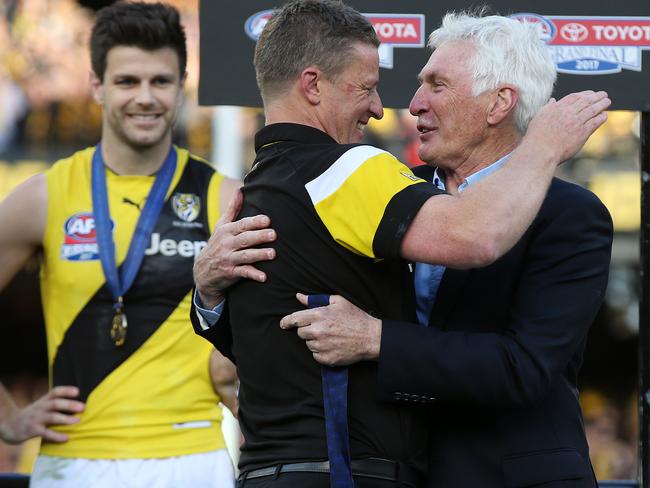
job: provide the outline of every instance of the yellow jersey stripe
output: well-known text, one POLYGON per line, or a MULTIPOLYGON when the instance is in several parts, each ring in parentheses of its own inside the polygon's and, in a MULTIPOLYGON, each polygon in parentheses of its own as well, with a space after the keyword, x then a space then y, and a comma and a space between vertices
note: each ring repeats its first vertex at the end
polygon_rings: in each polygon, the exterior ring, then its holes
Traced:
POLYGON ((359 157, 356 162, 346 162, 344 157, 340 158, 334 166, 340 161, 344 161, 340 171, 335 171, 325 180, 321 180, 320 183, 330 182, 331 188, 327 188, 324 183, 312 187, 312 200, 319 216, 337 243, 356 254, 372 258, 384 257, 375 255, 373 244, 377 230, 383 218, 387 207, 394 196, 406 188, 425 181, 414 176, 410 169, 400 162, 389 153, 380 150, 366 151, 367 146, 362 146, 359 153, 369 157, 359 157), (360 194, 364 196, 364 205, 358 205, 360 194))
POLYGON ((387 152, 372 146, 357 146, 347 151, 343 154, 324 172, 305 186, 314 205, 316 205, 330 196, 362 165, 368 160, 379 154, 386 154, 390 156, 387 152))

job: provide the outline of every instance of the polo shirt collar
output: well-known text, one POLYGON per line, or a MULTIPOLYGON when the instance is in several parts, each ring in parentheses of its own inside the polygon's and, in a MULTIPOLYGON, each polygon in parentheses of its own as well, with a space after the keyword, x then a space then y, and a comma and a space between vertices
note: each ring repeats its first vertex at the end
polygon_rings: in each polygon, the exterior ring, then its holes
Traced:
POLYGON ((326 133, 313 127, 299 124, 289 123, 275 123, 263 127, 255 136, 255 151, 257 152, 264 146, 275 142, 286 141, 290 141, 305 144, 338 144, 335 140, 326 133))

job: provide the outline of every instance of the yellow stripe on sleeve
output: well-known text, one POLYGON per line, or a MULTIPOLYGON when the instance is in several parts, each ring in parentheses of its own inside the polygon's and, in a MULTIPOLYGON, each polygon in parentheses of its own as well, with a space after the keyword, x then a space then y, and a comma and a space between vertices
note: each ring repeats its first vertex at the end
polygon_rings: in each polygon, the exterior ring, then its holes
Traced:
POLYGON ((422 179, 418 178, 404 165, 389 153, 370 146, 358 146, 343 154, 329 169, 305 186, 319 216, 336 242, 351 251, 363 256, 374 258, 373 241, 388 204, 397 193, 414 184, 425 183, 422 179))

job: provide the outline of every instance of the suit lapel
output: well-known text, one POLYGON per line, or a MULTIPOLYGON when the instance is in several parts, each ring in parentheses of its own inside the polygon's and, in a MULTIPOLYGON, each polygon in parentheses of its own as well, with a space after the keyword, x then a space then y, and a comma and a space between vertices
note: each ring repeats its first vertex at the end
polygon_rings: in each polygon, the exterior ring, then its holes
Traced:
POLYGON ((439 287, 430 318, 429 326, 445 329, 449 317, 461 295, 462 289, 467 279, 473 270, 469 269, 465 270, 450 269, 446 269, 439 287))

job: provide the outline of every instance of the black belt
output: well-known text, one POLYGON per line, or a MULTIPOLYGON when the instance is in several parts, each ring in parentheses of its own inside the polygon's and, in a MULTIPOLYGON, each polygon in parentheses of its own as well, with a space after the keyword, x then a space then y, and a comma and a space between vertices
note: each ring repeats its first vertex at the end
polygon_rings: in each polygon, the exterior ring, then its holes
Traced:
MULTIPOLYGON (((418 488, 421 483, 421 477, 416 470, 402 463, 390 460, 377 458, 364 459, 351 461, 352 473, 356 476, 399 482, 399 486, 418 488)), ((276 476, 283 473, 330 473, 329 460, 320 462, 306 462, 279 464, 272 466, 242 472, 239 477, 240 482, 247 480, 271 476, 276 476)))

